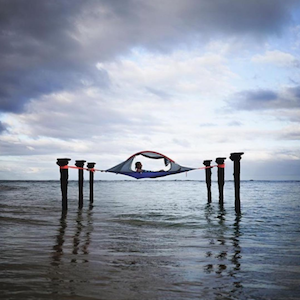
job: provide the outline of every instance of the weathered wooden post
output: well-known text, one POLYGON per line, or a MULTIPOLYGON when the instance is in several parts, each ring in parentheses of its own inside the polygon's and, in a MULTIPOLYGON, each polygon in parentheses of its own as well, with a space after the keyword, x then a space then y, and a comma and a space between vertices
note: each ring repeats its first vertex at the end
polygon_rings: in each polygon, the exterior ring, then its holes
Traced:
POLYGON ((90 173, 89 176, 90 193, 90 203, 93 203, 94 195, 93 191, 94 177, 94 171, 93 169, 96 163, 92 162, 88 163, 87 164, 87 168, 90 169, 89 172, 90 173))
POLYGON ((205 171, 206 177, 207 193, 208 203, 211 203, 211 175, 212 173, 210 165, 212 160, 206 160, 204 161, 203 162, 203 163, 206 167, 205 171))
POLYGON ((238 152, 236 153, 231 153, 230 158, 234 163, 234 176, 235 194, 235 210, 237 214, 239 214, 241 213, 240 194, 240 165, 241 155, 245 154, 242 152, 238 152))
POLYGON ((222 157, 220 157, 216 159, 216 163, 218 164, 218 179, 219 197, 219 203, 221 207, 223 207, 224 201, 224 173, 225 166, 224 162, 226 158, 222 157))
POLYGON ((76 160, 75 162, 75 166, 81 168, 79 169, 78 170, 78 185, 79 195, 78 206, 80 210, 83 206, 83 184, 84 178, 83 171, 84 163, 87 161, 83 160, 76 160))
POLYGON ((69 162, 72 159, 66 158, 58 158, 56 163, 59 167, 60 165, 60 180, 61 184, 62 200, 62 210, 67 210, 68 208, 67 192, 68 182, 68 168, 67 166, 69 162))

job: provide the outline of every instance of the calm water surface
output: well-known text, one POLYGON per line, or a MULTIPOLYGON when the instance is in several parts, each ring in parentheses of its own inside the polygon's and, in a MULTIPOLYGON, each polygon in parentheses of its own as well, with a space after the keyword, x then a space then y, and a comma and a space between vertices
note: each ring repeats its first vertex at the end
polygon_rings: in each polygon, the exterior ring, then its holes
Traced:
POLYGON ((204 182, 186 181, 95 181, 95 199, 93 207, 88 204, 88 183, 85 183, 85 201, 83 210, 78 210, 77 182, 69 182, 69 209, 67 214, 61 214, 61 199, 59 182, 9 182, 1 181, 0 186, 0 299, 72 299, 76 300, 109 299, 263 299, 300 299, 300 182, 241 182, 242 216, 236 217, 234 210, 233 182, 226 182, 224 210, 219 207, 217 185, 213 183, 213 203, 208 205, 206 199, 206 187, 204 182))

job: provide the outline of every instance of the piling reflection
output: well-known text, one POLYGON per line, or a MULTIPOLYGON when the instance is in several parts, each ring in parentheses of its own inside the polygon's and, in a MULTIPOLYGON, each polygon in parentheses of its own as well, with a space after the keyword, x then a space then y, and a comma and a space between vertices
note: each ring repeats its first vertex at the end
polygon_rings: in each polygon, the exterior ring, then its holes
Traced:
POLYGON ((66 218, 67 216, 67 211, 64 211, 63 209, 61 216, 59 224, 59 228, 58 233, 56 237, 56 241, 54 247, 53 245, 52 261, 52 265, 55 266, 60 264, 61 258, 63 254, 63 245, 65 241, 65 233, 67 226, 66 218))
POLYGON ((222 289, 224 293, 230 288, 231 293, 238 294, 241 292, 242 285, 238 276, 241 269, 241 257, 240 235, 241 237, 240 226, 241 216, 237 214, 233 224, 229 222, 230 216, 226 217, 227 213, 223 206, 219 205, 218 210, 209 203, 205 208, 205 216, 207 223, 207 231, 206 235, 208 240, 207 252, 206 250, 205 258, 207 263, 204 266, 204 272, 212 276, 216 276, 216 280, 220 278, 229 280, 228 286, 220 287, 214 287, 219 290, 219 293, 222 289))
POLYGON ((227 258, 227 248, 225 233, 227 229, 226 226, 225 222, 226 212, 224 208, 222 203, 220 204, 219 205, 219 209, 217 217, 218 221, 218 226, 219 224, 217 243, 221 246, 219 251, 216 255, 215 258, 217 258, 219 262, 217 266, 216 274, 222 274, 227 268, 226 262, 227 258))
POLYGON ((55 238, 55 243, 52 248, 53 250, 51 254, 51 264, 52 268, 50 269, 49 276, 52 284, 52 292, 55 294, 60 293, 64 291, 69 294, 73 294, 80 287, 80 283, 85 280, 82 276, 82 273, 88 272, 88 266, 77 268, 78 264, 89 263, 89 248, 91 241, 91 236, 93 229, 93 208, 91 205, 87 211, 79 209, 74 219, 70 214, 67 216, 67 212, 63 212, 59 221, 58 233, 55 238), (79 275, 79 270, 81 270, 79 275))
MULTIPOLYGON (((90 206, 89 209, 86 214, 86 225, 82 224, 84 223, 84 219, 82 214, 82 210, 78 210, 76 221, 75 233, 73 239, 73 249, 72 254, 74 254, 75 255, 70 262, 75 263, 77 262, 77 254, 89 255, 89 247, 91 239, 91 232, 93 227, 92 224, 92 210, 93 206, 90 206), (84 231, 83 233, 83 229, 85 229, 84 231)), ((81 262, 88 262, 88 258, 84 258, 81 262)))
POLYGON ((234 234, 232 238, 232 244, 234 248, 234 253, 231 260, 235 266, 234 270, 237 271, 241 270, 240 269, 240 260, 242 256, 241 255, 240 239, 239 239, 241 234, 240 230, 240 226, 241 216, 239 215, 237 215, 235 220, 234 227, 234 234))
POLYGON ((72 263, 76 263, 77 262, 77 258, 76 255, 78 254, 81 242, 81 235, 83 227, 82 220, 82 210, 78 210, 76 221, 75 233, 73 239, 73 249, 72 253, 74 254, 73 258, 71 260, 72 263))

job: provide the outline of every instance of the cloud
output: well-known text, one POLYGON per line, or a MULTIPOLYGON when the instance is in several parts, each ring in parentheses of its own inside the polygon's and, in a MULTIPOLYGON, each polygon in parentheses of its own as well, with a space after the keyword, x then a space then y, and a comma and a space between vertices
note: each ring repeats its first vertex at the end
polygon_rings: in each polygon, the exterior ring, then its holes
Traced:
POLYGON ((12 156, 20 155, 25 156, 31 155, 48 154, 54 153, 59 150, 63 152, 63 147, 68 144, 57 141, 42 139, 29 140, 27 139, 21 139, 17 137, 11 136, 2 136, 0 143, 1 155, 12 156))
POLYGON ((0 82, 0 111, 21 113, 26 103, 32 99, 36 99, 42 96, 63 91, 76 90, 86 86, 108 86, 109 80, 106 73, 96 69, 96 63, 114 59, 120 55, 124 55, 134 48, 139 47, 153 51, 172 51, 174 46, 196 41, 205 42, 214 37, 234 36, 242 38, 251 37, 263 39, 272 34, 280 34, 291 21, 291 13, 296 1, 289 0, 285 1, 275 0, 251 1, 243 2, 227 0, 210 1, 189 0, 185 1, 155 0, 150 2, 137 0, 115 1, 101 0, 74 1, 1 0, 0 64, 1 71, 0 82))
POLYGON ((151 112, 147 111, 147 103, 138 107, 121 99, 116 98, 113 104, 100 96, 100 92, 95 95, 81 92, 76 94, 66 93, 48 95, 43 97, 42 101, 38 100, 31 101, 27 106, 27 113, 14 117, 20 124, 15 134, 21 134, 30 137, 45 137, 56 138, 64 140, 80 139, 84 139, 88 140, 93 137, 99 137, 104 136, 113 138, 116 134, 125 136, 136 131, 136 128, 147 129, 148 134, 154 131, 161 123, 151 112))
POLYGON ((133 57, 120 59, 115 62, 105 62, 97 65, 110 79, 110 89, 103 87, 87 86, 83 89, 72 91, 54 92, 29 101, 25 106, 25 112, 21 114, 6 113, 5 121, 9 127, 9 135, 0 139, 2 147, 1 155, 39 155, 61 153, 60 156, 67 156, 71 153, 94 153, 105 155, 105 152, 115 155, 134 152, 144 149, 159 149, 166 152, 173 151, 180 145, 192 148, 195 142, 194 131, 199 135, 198 130, 194 125, 199 123, 200 115, 202 123, 211 119, 202 112, 207 108, 206 99, 215 98, 219 95, 228 94, 231 88, 226 87, 226 83, 233 75, 226 66, 226 62, 217 55, 203 54, 196 52, 180 52, 169 55, 154 55, 147 53, 141 55, 138 51, 133 57), (161 97, 167 100, 162 102, 161 97))
POLYGON ((277 50, 273 50, 275 51, 268 51, 263 55, 256 55, 252 57, 251 61, 256 63, 271 64, 281 67, 289 67, 300 68, 300 63, 299 59, 298 59, 289 53, 284 52, 277 50))
POLYGON ((191 147, 191 143, 188 140, 182 139, 173 138, 172 142, 175 144, 185 148, 189 148, 191 147))
POLYGON ((299 49, 300 43, 300 25, 298 25, 292 28, 292 32, 294 36, 293 42, 292 49, 295 50, 299 49))
POLYGON ((0 77, 1 84, 0 93, 0 111, 22 112, 25 103, 34 98, 57 91, 74 90, 88 82, 99 85, 107 84, 107 77, 94 67, 85 52, 83 45, 75 38, 76 28, 76 16, 82 11, 82 1, 75 1, 71 3, 67 1, 52 1, 48 3, 41 1, 30 0, 25 3, 21 1, 1 1, 1 18, 0 25, 2 29, 0 37, 1 48, 0 65, 2 71, 0 77))
POLYGON ((171 95, 165 91, 151 87, 146 87, 146 90, 150 93, 158 97, 158 98, 167 100, 171 98, 171 95))
POLYGON ((272 108, 275 102, 277 101, 278 97, 277 93, 271 90, 248 90, 246 91, 238 92, 235 96, 235 100, 231 102, 231 106, 241 110, 256 110, 263 109, 272 108))
POLYGON ((63 70, 52 70, 50 69, 26 70, 24 74, 21 70, 14 72, 5 72, 0 75, 0 80, 2 83, 0 93, 1 100, 0 101, 0 109, 4 112, 14 112, 19 113, 23 111, 25 102, 26 104, 30 99, 39 98, 40 96, 50 94, 54 92, 71 90, 76 91, 90 83, 89 85, 95 85, 102 86, 106 85, 108 81, 106 76, 100 71, 94 70, 84 67, 77 70, 76 66, 63 70))
POLYGON ((243 125, 243 123, 239 121, 230 121, 232 122, 228 122, 227 125, 233 127, 238 127, 243 125))
POLYGON ((300 139, 300 130, 299 126, 295 127, 290 127, 286 128, 281 132, 279 134, 279 139, 286 140, 290 140, 299 141, 300 139))
POLYGON ((256 159, 252 160, 248 160, 244 156, 241 162, 241 178, 247 179, 260 180, 299 180, 300 174, 299 167, 300 169, 300 161, 298 157, 298 159, 280 158, 274 157, 269 160, 258 160, 256 159))
POLYGON ((265 90, 261 89, 253 90, 247 90, 239 92, 232 96, 232 99, 227 102, 233 108, 237 110, 246 110, 251 111, 255 110, 294 109, 300 109, 300 86, 295 86, 293 87, 285 87, 277 91, 273 90, 265 90))
POLYGON ((198 125, 201 127, 216 127, 219 125, 216 123, 202 123, 198 125))
POLYGON ((97 64, 98 68, 104 70, 107 74, 110 80, 110 90, 115 93, 122 91, 121 97, 134 94, 131 98, 141 100, 148 97, 155 101, 164 100, 172 100, 180 98, 186 98, 197 93, 199 98, 207 97, 217 93, 221 94, 228 93, 229 90, 227 82, 236 75, 230 71, 224 58, 219 55, 210 53, 202 53, 199 51, 175 51, 170 55, 160 54, 155 55, 135 50, 130 58, 122 58, 117 61, 97 64))
POLYGON ((2 122, 0 120, 0 134, 4 132, 5 131, 7 131, 7 129, 6 125, 2 122))
POLYGON ((102 63, 97 67, 104 71, 110 79, 110 88, 89 86, 81 90, 67 92, 53 93, 30 100, 26 105, 24 114, 6 114, 11 128, 10 134, 14 136, 22 135, 31 138, 42 138, 46 137, 67 140, 76 140, 107 137, 111 140, 139 135, 139 140, 145 138, 149 140, 149 136, 164 133, 171 135, 176 135, 177 127, 181 127, 183 131, 189 131, 189 125, 199 121, 199 114, 201 114, 201 121, 205 122, 209 120, 203 112, 207 108, 206 99, 216 98, 220 95, 228 94, 232 91, 226 84, 233 75, 228 69, 225 62, 217 55, 209 55, 190 52, 184 54, 175 52, 172 56, 161 55, 153 56, 149 54, 140 56, 138 52, 132 59, 121 59, 117 62, 102 63), (161 101, 162 98, 168 101, 161 101), (175 120, 178 126, 174 124, 175 120))
POLYGON ((294 110, 291 109, 287 110, 283 111, 285 112, 278 110, 279 111, 274 111, 273 114, 279 121, 283 121, 285 122, 287 121, 295 123, 299 123, 300 121, 300 110, 292 109, 294 110))

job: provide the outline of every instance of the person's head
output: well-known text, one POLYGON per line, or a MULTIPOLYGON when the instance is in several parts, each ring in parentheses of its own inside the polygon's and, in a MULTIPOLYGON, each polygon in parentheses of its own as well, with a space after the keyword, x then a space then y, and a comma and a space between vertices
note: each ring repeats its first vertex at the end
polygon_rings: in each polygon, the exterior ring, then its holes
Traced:
POLYGON ((142 169, 142 163, 140 162, 136 162, 135 164, 135 168, 138 170, 142 169))

